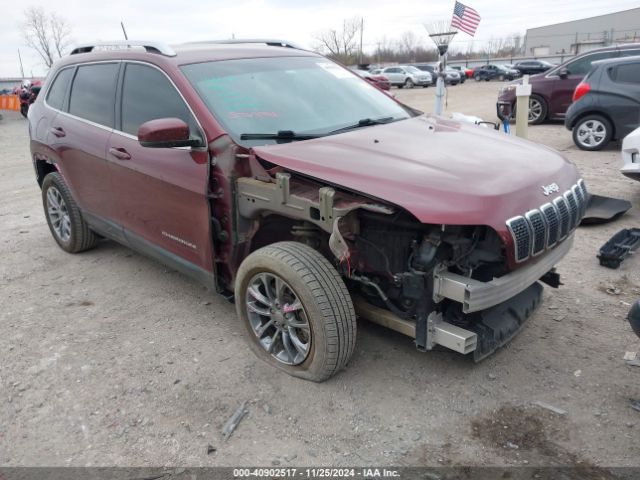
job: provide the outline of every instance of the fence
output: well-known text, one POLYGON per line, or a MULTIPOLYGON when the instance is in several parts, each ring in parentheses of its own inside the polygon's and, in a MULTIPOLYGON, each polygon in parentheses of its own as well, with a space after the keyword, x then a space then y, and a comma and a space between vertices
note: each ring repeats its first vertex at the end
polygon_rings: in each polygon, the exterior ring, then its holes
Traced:
POLYGON ((0 95, 0 110, 7 110, 20 111, 20 104, 17 95, 0 95))
POLYGON ((516 56, 497 58, 490 58, 490 57, 478 59, 448 59, 447 64, 451 66, 455 66, 476 67, 488 64, 488 63, 503 64, 511 64, 528 60, 543 60, 553 64, 560 64, 574 57, 576 55, 567 53, 566 54, 562 54, 539 56, 516 56))

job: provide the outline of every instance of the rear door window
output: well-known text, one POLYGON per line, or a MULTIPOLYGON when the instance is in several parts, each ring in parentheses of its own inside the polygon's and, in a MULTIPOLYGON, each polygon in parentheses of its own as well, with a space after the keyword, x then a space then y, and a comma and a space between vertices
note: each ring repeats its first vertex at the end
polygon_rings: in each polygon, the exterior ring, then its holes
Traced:
POLYGON ((638 63, 632 63, 628 64, 620 65, 610 70, 610 78, 617 83, 627 83, 640 84, 640 62, 638 63))
POLYGON ((69 106, 69 113, 81 118, 85 119, 110 128, 114 128, 115 106, 115 97, 117 78, 119 70, 119 63, 98 63, 100 64, 83 65, 79 67, 73 81, 69 106))
POLYGON ((197 125, 187 106, 176 89, 165 74, 153 67, 131 63, 126 65, 122 90, 122 108, 121 131, 136 136, 140 125, 151 120, 165 118, 178 118, 184 121, 189 127, 192 136, 200 134, 197 125))
POLYGON ((574 61, 569 63, 566 67, 570 75, 581 75, 583 76, 587 74, 591 68, 592 62, 599 60, 611 58, 617 56, 617 51, 608 51, 604 52, 596 53, 587 55, 574 61))
POLYGON ((46 99, 47 104, 53 108, 59 110, 63 110, 64 100, 73 74, 74 68, 68 68, 61 70, 55 78, 48 92, 46 99))

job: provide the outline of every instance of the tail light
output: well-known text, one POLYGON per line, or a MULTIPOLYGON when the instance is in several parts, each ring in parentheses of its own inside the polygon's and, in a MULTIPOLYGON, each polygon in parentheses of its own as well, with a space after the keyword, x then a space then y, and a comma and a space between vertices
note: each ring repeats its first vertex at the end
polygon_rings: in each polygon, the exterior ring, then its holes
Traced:
POLYGON ((590 91, 590 86, 588 83, 582 82, 577 85, 577 86, 574 92, 572 101, 574 102, 581 98, 583 96, 590 91))

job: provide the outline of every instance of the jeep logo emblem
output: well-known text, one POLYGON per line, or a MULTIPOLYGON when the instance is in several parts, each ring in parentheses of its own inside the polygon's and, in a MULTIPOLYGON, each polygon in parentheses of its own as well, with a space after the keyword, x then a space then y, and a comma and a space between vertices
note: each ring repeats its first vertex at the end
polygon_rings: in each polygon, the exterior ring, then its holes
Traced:
POLYGON ((551 193, 558 192, 559 190, 559 186, 555 183, 551 183, 550 185, 544 186, 541 187, 545 196, 549 196, 551 193))

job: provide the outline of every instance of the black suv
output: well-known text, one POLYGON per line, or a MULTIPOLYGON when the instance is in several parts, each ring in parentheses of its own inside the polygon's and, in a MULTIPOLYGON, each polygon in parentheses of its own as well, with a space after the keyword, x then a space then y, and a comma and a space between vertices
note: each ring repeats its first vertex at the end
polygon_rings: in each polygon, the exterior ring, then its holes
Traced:
POLYGON ((573 102, 567 111, 565 122, 566 129, 572 130, 574 143, 582 150, 600 150, 613 139, 621 139, 640 125, 640 56, 608 59, 593 62, 590 71, 574 91, 573 102))
POLYGON ((519 62, 514 65, 514 68, 518 70, 522 75, 526 74, 531 75, 545 72, 554 66, 550 63, 545 61, 535 60, 524 60, 526 61, 519 62))

